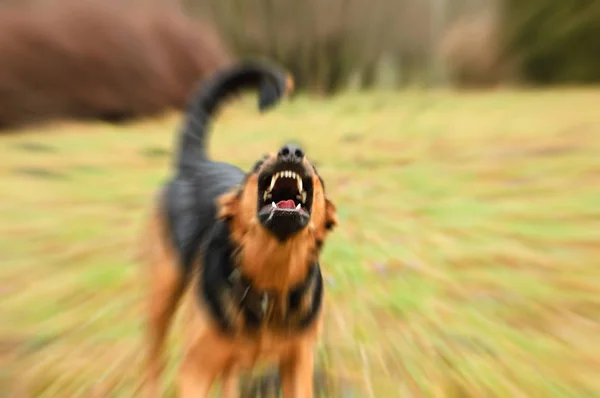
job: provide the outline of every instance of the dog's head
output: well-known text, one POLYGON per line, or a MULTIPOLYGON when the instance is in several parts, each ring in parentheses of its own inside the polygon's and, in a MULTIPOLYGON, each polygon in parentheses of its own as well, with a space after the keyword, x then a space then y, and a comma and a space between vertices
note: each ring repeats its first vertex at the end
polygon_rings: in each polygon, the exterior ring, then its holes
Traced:
POLYGON ((300 147, 289 144, 282 147, 278 152, 267 155, 257 162, 248 174, 239 189, 223 196, 220 200, 219 217, 231 220, 234 225, 233 232, 241 236, 251 227, 260 227, 280 243, 284 243, 305 231, 311 231, 318 245, 322 243, 327 232, 337 224, 337 219, 335 205, 325 195, 323 181, 300 147))

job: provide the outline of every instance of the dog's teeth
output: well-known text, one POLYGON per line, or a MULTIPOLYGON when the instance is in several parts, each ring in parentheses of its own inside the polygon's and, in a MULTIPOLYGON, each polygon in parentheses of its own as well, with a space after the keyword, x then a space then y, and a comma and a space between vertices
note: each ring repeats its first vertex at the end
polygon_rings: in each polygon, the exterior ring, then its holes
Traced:
POLYGON ((266 201, 268 194, 268 193, 266 190, 263 195, 263 201, 266 201))
POLYGON ((274 175, 273 174, 271 181, 270 186, 268 190, 268 191, 272 191, 276 182, 278 178, 278 173, 274 175))
POLYGON ((297 187, 299 192, 303 192, 303 186, 302 179, 298 176, 296 174, 297 187))
POLYGON ((306 203, 307 192, 306 194, 305 190, 303 193, 302 191, 302 202, 305 203, 306 203))
POLYGON ((277 208, 277 206, 273 201, 271 205, 271 207, 274 208, 272 209, 277 208))
POLYGON ((296 207, 296 210, 299 210, 301 206, 300 202, 296 207))

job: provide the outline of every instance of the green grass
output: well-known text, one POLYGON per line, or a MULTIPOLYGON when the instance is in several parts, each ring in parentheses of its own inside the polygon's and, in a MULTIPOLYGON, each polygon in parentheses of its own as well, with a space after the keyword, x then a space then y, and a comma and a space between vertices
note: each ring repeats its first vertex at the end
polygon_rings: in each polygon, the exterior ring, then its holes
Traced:
MULTIPOLYGON (((600 389, 600 90, 564 90, 560 91, 452 94, 443 92, 391 94, 348 95, 327 101, 298 99, 260 117, 248 101, 230 108, 220 117, 210 141, 211 156, 249 168, 258 157, 290 139, 299 141, 318 167, 339 210, 341 225, 326 244, 323 261, 328 283, 327 323, 321 349, 323 364, 364 397, 598 397, 600 389)), ((178 116, 125 127, 67 124, 0 138, 0 391, 38 397, 131 397, 138 392, 143 354, 141 313, 143 308, 138 244, 155 190, 170 173, 178 116)), ((167 396, 173 396, 179 344, 175 333, 170 339, 172 357, 165 379, 167 396)))

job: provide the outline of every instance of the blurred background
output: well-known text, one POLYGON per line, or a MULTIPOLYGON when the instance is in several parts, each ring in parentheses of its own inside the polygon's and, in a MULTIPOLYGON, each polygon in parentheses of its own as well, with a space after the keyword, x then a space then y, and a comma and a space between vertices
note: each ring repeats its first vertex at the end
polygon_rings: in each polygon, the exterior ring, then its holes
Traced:
MULTIPOLYGON (((0 397, 129 397, 142 395, 144 271, 139 260, 144 223, 158 187, 170 175, 173 150, 183 108, 200 80, 220 68, 244 58, 258 57, 281 63, 296 77, 296 96, 268 114, 258 115, 252 95, 235 102, 219 116, 211 136, 210 155, 248 169, 264 152, 292 139, 299 142, 319 169, 339 210, 341 225, 326 245, 323 261, 328 288, 326 325, 318 356, 319 392, 332 397, 600 397, 600 99, 600 2, 592 0, 103 0, 0 0, 0 357, 0 397)), ((182 348, 176 332, 171 335, 163 396, 176 396, 174 380, 182 348)), ((260 392, 247 387, 243 396, 276 396, 266 384, 260 392)))

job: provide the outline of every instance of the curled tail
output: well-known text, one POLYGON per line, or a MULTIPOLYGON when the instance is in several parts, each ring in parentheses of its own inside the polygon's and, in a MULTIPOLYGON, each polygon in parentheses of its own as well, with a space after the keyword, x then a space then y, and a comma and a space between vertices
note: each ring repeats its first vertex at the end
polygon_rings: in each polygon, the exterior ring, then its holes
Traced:
POLYGON ((201 82, 197 91, 188 106, 186 119, 181 134, 177 168, 180 173, 194 169, 203 161, 207 160, 206 147, 206 138, 210 121, 220 105, 233 94, 248 88, 254 88, 259 90, 258 107, 261 112, 266 110, 278 103, 281 98, 293 89, 293 81, 287 73, 279 67, 256 62, 245 62, 219 71, 207 80, 201 82))

